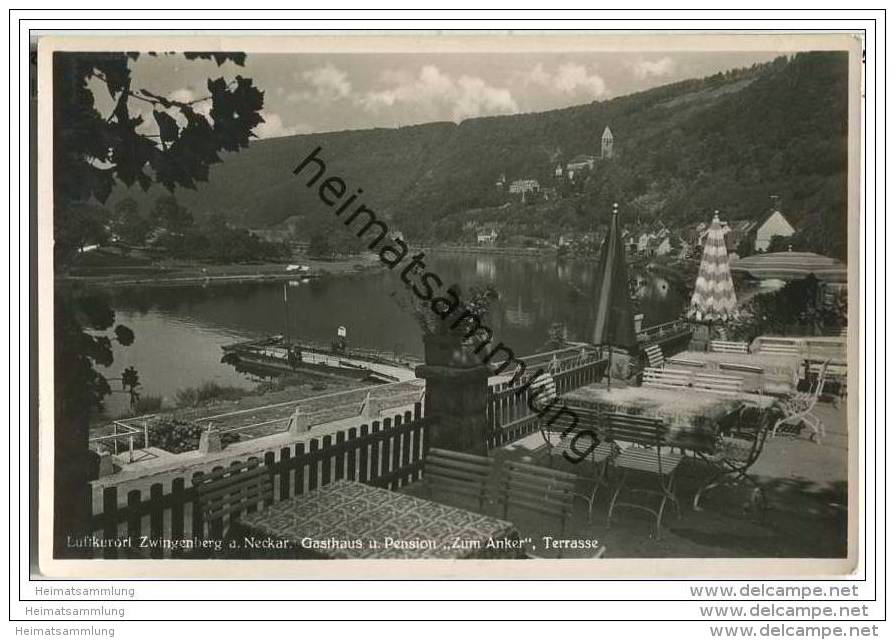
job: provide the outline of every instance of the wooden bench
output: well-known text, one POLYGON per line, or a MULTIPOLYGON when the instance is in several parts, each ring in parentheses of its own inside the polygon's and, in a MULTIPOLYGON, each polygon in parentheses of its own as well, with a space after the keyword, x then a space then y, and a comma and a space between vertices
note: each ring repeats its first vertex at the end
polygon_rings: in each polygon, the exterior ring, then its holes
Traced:
POLYGON ((195 485, 197 500, 204 524, 211 537, 223 537, 225 531, 224 522, 226 518, 228 527, 237 519, 242 512, 252 512, 265 505, 273 503, 273 483, 269 469, 259 459, 253 459, 246 462, 238 463, 203 475, 197 479, 195 485))
POLYGON ((722 341, 711 341, 709 347, 710 352, 726 353, 748 353, 748 345, 744 342, 722 341))
POLYGON ((483 509, 489 493, 489 487, 494 475, 494 460, 487 457, 435 448, 430 448, 424 461, 423 474, 424 485, 431 495, 433 490, 444 489, 449 493, 470 496, 478 500, 479 508, 483 509))
POLYGON ((758 337, 758 347, 757 351, 761 353, 792 355, 798 355, 800 352, 800 342, 797 338, 777 337, 758 337))
POLYGON ((660 368, 664 366, 666 359, 659 345, 655 344, 651 344, 644 348, 644 352, 647 357, 649 367, 654 368, 660 368))
POLYGON ((503 517, 508 518, 510 506, 534 511, 559 518, 561 522, 561 536, 565 535, 567 523, 572 513, 575 485, 577 478, 574 474, 510 460, 504 460, 501 467, 498 500, 503 503, 503 517))
POLYGON ((798 346, 794 344, 789 344, 771 343, 769 344, 763 343, 760 348, 760 353, 787 355, 798 355, 799 351, 798 346))
POLYGON ((622 413, 605 413, 602 419, 604 432, 607 438, 614 442, 626 442, 632 445, 622 451, 620 455, 614 458, 613 465, 622 471, 619 482, 611 500, 607 517, 607 526, 611 525, 612 515, 616 506, 624 506, 645 511, 654 515, 656 519, 656 539, 660 538, 661 524, 666 504, 670 500, 674 505, 680 517, 679 505, 674 491, 675 473, 684 456, 669 450, 666 445, 668 430, 667 426, 662 419, 644 416, 638 416, 622 413), (658 484, 658 490, 628 488, 627 481, 629 470, 654 476, 658 484), (621 502, 617 499, 623 490, 635 493, 643 493, 658 496, 660 501, 657 507, 631 502, 621 502))
POLYGON ((739 363, 732 363, 720 362, 718 366, 721 371, 734 371, 758 375, 762 375, 764 371, 763 367, 759 366, 739 363))
POLYGON ((650 368, 646 368, 643 372, 643 386, 677 389, 690 386, 693 372, 685 370, 662 368, 664 369, 650 368))
POLYGON ((705 369, 707 365, 706 366, 706 362, 697 360, 692 360, 675 356, 673 356, 667 360, 667 363, 671 365, 705 369))
POLYGON ((744 381, 742 377, 699 372, 694 375, 692 383, 694 389, 703 391, 707 391, 716 393, 733 394, 741 393, 744 381))

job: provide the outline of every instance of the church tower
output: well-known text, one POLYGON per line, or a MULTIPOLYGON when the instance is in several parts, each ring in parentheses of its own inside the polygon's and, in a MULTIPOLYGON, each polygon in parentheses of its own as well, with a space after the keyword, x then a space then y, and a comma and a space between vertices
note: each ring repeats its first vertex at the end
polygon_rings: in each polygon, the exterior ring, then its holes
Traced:
POLYGON ((601 154, 601 159, 611 159, 613 156, 613 136, 610 128, 606 126, 602 135, 601 154))

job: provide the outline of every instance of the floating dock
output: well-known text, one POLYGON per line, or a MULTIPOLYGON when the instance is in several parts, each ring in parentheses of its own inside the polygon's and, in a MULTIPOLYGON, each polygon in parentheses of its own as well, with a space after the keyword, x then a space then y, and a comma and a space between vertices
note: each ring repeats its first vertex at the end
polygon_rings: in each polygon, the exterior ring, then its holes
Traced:
POLYGON ((223 346, 224 355, 222 361, 235 366, 254 367, 283 372, 301 372, 324 373, 364 379, 373 379, 383 382, 396 382, 415 379, 414 369, 421 362, 393 353, 361 348, 343 348, 305 341, 286 341, 283 336, 273 336, 264 339, 242 342, 223 346))

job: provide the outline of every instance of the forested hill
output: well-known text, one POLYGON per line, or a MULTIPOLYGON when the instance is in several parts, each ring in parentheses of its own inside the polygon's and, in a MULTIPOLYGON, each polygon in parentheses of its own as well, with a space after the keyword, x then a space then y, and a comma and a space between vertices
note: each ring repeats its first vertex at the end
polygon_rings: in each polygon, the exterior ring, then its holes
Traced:
MULTIPOLYGON (((494 182, 504 173, 508 179, 537 178, 543 186, 554 186, 553 168, 579 154, 599 155, 602 130, 609 125, 615 137, 615 159, 598 163, 588 179, 564 200, 558 199, 541 226, 527 224, 527 233, 592 229, 604 223, 612 201, 618 201, 625 215, 643 222, 658 218, 670 226, 707 219, 713 209, 722 209, 727 219, 757 218, 767 210, 770 194, 780 196, 783 210, 799 230, 795 245, 841 256, 845 254, 847 149, 847 55, 843 53, 807 53, 746 69, 678 83, 606 101, 540 113, 473 119, 458 123, 435 123, 410 127, 304 135, 255 142, 212 169, 209 181, 194 191, 178 191, 177 198, 196 213, 223 213, 234 222, 251 227, 273 226, 295 215, 309 221, 322 210, 318 198, 291 174, 298 161, 319 145, 330 171, 342 176, 352 189, 362 187, 368 205, 391 217, 409 238, 421 240, 455 239, 468 210, 497 207, 509 198, 497 190, 494 182)), ((152 198, 160 192, 152 191, 139 199, 152 198)))

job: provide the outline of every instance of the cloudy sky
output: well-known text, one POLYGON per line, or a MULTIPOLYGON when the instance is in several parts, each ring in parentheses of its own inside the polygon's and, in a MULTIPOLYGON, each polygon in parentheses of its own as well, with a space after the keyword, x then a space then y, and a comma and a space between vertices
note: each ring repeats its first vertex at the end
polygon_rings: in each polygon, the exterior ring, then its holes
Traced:
POLYGON ((249 54, 244 68, 228 63, 221 67, 207 61, 186 61, 182 56, 142 57, 132 64, 134 85, 177 100, 190 100, 206 95, 206 78, 248 76, 265 92, 264 124, 255 131, 261 139, 303 133, 397 126, 434 121, 460 121, 471 117, 540 111, 603 100, 688 78, 701 77, 771 59, 780 54, 772 52, 691 52, 607 53, 577 52, 573 53, 433 54, 249 54))

